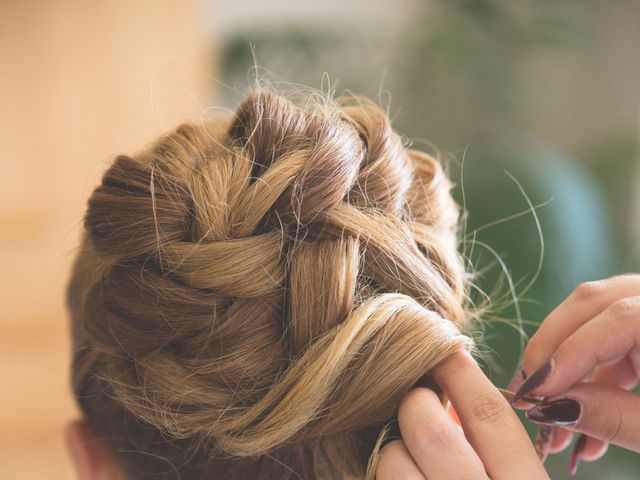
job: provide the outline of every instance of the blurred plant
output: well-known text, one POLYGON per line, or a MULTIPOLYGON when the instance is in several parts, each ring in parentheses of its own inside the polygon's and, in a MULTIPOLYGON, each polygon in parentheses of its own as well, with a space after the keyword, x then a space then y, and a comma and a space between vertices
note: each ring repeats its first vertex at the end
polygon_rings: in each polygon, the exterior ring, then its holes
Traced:
POLYGON ((618 249, 621 253, 616 270, 621 271, 636 271, 640 267, 639 263, 636 230, 637 226, 630 219, 638 213, 633 209, 637 206, 630 200, 634 198, 634 188, 637 188, 638 150, 638 138, 632 137, 617 136, 612 138, 606 138, 588 151, 585 157, 586 163, 605 192, 607 200, 607 212, 615 227, 613 231, 617 233, 616 239, 618 249))
POLYGON ((398 47, 398 51, 406 53, 399 78, 400 86, 394 90, 403 94, 395 103, 413 106, 402 114, 402 125, 411 137, 429 132, 429 139, 442 148, 451 149, 500 128, 517 126, 526 110, 526 89, 520 82, 518 73, 525 61, 541 50, 577 49, 585 47, 590 38, 593 10, 589 8, 593 1, 568 0, 561 2, 549 0, 516 2, 492 0, 440 0, 420 4, 422 12, 415 16, 415 23, 398 47))

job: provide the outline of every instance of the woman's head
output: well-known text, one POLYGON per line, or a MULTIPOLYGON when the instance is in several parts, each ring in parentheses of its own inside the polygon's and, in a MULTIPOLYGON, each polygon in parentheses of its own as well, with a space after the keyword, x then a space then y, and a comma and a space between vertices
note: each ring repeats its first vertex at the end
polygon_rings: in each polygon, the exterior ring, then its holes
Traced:
POLYGON ((430 155, 406 148, 392 129, 384 112, 368 100, 356 97, 297 105, 269 90, 252 91, 233 115, 198 125, 184 124, 134 156, 117 156, 88 201, 83 241, 73 271, 68 294, 74 344, 72 375, 75 394, 91 429, 104 439, 131 478, 332 478, 364 475, 382 429, 395 417, 400 397, 437 362, 470 344, 457 330, 464 324, 464 268, 455 248, 458 213, 440 164, 430 155))

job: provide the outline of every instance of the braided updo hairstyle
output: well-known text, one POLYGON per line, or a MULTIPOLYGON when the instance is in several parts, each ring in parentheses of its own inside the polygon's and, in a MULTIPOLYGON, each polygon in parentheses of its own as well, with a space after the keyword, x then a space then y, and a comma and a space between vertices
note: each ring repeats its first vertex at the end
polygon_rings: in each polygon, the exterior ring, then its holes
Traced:
POLYGON ((392 130, 386 114, 370 100, 354 97, 299 105, 267 89, 251 91, 234 115, 200 124, 184 124, 135 156, 118 155, 89 199, 82 241, 68 290, 74 344, 72 378, 75 395, 90 425, 109 442, 130 478, 209 479, 363 478, 374 474, 376 454, 384 427, 395 418, 400 399, 432 366, 471 343, 460 331, 466 320, 464 269, 457 251, 458 210, 450 195, 450 184, 436 158, 406 147, 392 130))

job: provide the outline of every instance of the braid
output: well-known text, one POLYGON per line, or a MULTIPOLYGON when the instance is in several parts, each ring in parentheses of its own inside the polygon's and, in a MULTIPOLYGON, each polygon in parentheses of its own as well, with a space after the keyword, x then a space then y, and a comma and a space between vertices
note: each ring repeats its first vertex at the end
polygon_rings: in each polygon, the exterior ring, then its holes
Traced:
POLYGON ((256 478, 287 478, 291 476, 334 478, 339 474, 363 478, 383 427, 394 418, 401 396, 432 366, 471 342, 458 331, 465 324, 463 267, 456 250, 457 209, 449 193, 450 185, 438 161, 426 154, 405 148, 382 110, 364 98, 344 98, 331 105, 299 107, 271 91, 255 91, 248 96, 229 121, 179 127, 136 156, 118 156, 89 200, 85 221, 86 237, 68 290, 76 348, 73 385, 86 415, 118 449, 151 453, 177 466, 168 473, 152 466, 147 456, 126 459, 135 475, 175 478, 176 470, 193 478, 256 478))

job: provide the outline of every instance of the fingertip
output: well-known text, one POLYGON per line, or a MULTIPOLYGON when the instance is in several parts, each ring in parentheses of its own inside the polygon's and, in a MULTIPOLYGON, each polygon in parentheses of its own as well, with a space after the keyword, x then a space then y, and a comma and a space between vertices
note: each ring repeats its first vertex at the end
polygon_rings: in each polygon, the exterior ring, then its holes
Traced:
POLYGON ((450 379, 455 377, 462 370, 468 370, 471 368, 479 368, 476 361, 468 350, 460 350, 445 359, 436 365, 432 370, 432 374, 437 383, 442 386, 450 379))
POLYGON ((534 395, 534 396, 539 394, 540 387, 547 383, 556 369, 556 361, 552 358, 546 362, 536 370, 528 376, 526 378, 515 393, 512 403, 520 402, 524 397, 530 394, 534 395))
POLYGON ((586 440, 584 441, 584 445, 580 454, 581 459, 588 462, 592 462, 602 458, 608 449, 608 443, 602 441, 598 439, 591 437, 585 436, 586 440))
POLYGON ((438 406, 442 409, 442 405, 438 396, 433 390, 421 387, 410 389, 402 398, 398 410, 398 421, 401 425, 407 423, 407 419, 417 419, 423 416, 433 408, 438 406))
POLYGON ((507 386, 506 389, 512 392, 514 392, 518 390, 524 381, 526 377, 526 376, 523 369, 519 369, 514 376, 507 386))
POLYGON ((571 443, 573 436, 573 432, 562 428, 557 427, 552 441, 549 448, 549 452, 553 454, 558 453, 566 449, 571 443))

